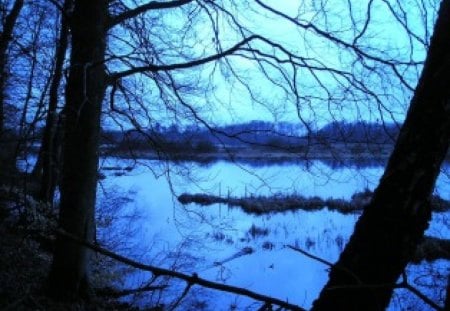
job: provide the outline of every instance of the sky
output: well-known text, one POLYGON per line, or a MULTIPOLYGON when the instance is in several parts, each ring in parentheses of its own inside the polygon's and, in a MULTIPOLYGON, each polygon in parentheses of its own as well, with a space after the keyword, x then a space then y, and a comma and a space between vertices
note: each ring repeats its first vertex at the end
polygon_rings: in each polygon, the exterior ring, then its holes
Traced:
MULTIPOLYGON (((433 23, 436 1, 424 0, 424 7, 417 1, 401 2, 384 0, 362 1, 259 1, 242 1, 225 0, 217 2, 227 11, 215 11, 209 7, 187 6, 180 9, 146 14, 147 21, 137 20, 145 31, 138 35, 122 27, 116 30, 114 34, 128 34, 131 40, 110 40, 111 51, 117 54, 136 53, 135 64, 140 65, 148 63, 165 64, 180 63, 209 56, 229 48, 241 40, 253 34, 269 39, 275 46, 258 39, 226 59, 193 68, 174 71, 169 75, 163 72, 152 74, 142 80, 142 76, 129 77, 127 83, 134 88, 133 94, 143 102, 128 110, 147 128, 154 122, 188 124, 203 120, 209 124, 235 123, 252 120, 283 121, 314 123, 319 127, 333 120, 352 120, 362 119, 373 122, 402 122, 421 69, 433 23), (396 64, 397 77, 391 66, 372 60, 376 58, 391 62, 415 63, 411 65, 396 64), (286 15, 282 18, 262 6, 268 6, 286 15), (327 39, 328 34, 342 43, 338 44, 327 39), (352 45, 361 53, 357 56, 354 50, 344 44, 352 45), (251 54, 250 47, 260 53, 251 54), (391 12, 398 14, 398 20, 391 12)), ((123 62, 110 62, 111 72, 126 68, 123 62)))

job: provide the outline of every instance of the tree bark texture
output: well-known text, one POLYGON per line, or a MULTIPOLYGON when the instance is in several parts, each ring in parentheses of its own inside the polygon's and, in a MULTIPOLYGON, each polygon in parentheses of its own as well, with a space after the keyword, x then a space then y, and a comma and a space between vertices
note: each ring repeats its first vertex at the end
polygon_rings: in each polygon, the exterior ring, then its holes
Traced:
MULTIPOLYGON (((106 42, 107 6, 108 0, 76 0, 74 4, 74 11, 71 19, 72 41, 72 47, 70 59, 70 71, 66 89, 66 104, 64 108, 65 121, 61 189, 61 197, 59 223, 61 229, 74 235, 85 241, 92 242, 95 234, 95 209, 96 195, 101 105, 104 97, 106 81, 104 62, 106 42)), ((59 236, 57 242, 49 279, 49 286, 50 294, 58 299, 67 300, 84 297, 88 292, 89 286, 89 267, 90 255, 88 249, 79 244, 59 236)))
POLYGON ((384 310, 388 305, 393 292, 392 285, 396 283, 410 260, 428 225, 431 215, 429 200, 442 164, 448 149, 450 130, 450 0, 444 0, 441 4, 423 71, 412 100, 406 118, 387 166, 371 201, 357 222, 352 237, 330 273, 328 282, 313 306, 313 310, 384 310))

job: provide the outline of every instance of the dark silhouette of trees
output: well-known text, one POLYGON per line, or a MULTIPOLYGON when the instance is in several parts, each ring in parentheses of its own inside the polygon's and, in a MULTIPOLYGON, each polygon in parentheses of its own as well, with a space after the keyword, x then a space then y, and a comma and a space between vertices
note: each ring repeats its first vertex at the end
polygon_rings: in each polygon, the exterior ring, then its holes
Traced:
POLYGON ((5 166, 4 173, 9 170, 14 173, 16 169, 16 161, 19 156, 23 157, 30 152, 39 135, 39 127, 46 110, 46 105, 50 80, 50 73, 53 67, 51 51, 55 43, 55 32, 59 27, 55 21, 57 13, 53 5, 45 1, 7 1, 1 4, 3 29, 2 36, 2 49, 1 102, 2 134, 1 139, 2 146, 1 151, 5 166))
MULTIPOLYGON (((62 229, 92 243, 95 232, 95 201, 97 184, 98 152, 101 107, 106 87, 106 74, 104 65, 108 16, 108 0, 98 1, 75 1, 70 25, 72 38, 69 76, 66 88, 66 103, 64 109, 65 127, 63 152, 64 156, 62 171, 60 208, 59 215, 59 224, 62 229)), ((72 299, 76 297, 87 297, 89 293, 89 252, 85 247, 58 236, 49 283, 51 294, 61 299, 72 299)))
MULTIPOLYGON (((8 66, 8 49, 11 43, 14 29, 20 12, 24 4, 24 0, 15 0, 11 9, 4 17, 2 28, 0 35, 0 138, 4 140, 5 138, 5 109, 7 93, 6 92, 6 84, 9 77, 10 76, 8 66)), ((8 144, 4 144, 0 153, 0 159, 4 164, 4 171, 14 170, 14 161, 12 158, 12 149, 8 144)))
MULTIPOLYGON (((138 75, 152 78, 155 86, 159 88, 159 96, 169 105, 171 99, 176 99, 183 109, 203 124, 209 125, 184 98, 192 89, 178 80, 177 72, 216 62, 224 62, 239 81, 240 79, 227 57, 237 54, 255 60, 268 80, 281 87, 286 93, 292 93, 297 103, 311 98, 302 98, 297 90, 296 77, 299 69, 312 72, 332 101, 330 92, 321 83, 321 78, 314 72, 326 72, 340 83, 345 82, 382 105, 382 98, 370 90, 366 83, 352 73, 295 54, 273 40, 247 31, 224 7, 212 2, 199 7, 210 15, 221 13, 230 18, 232 24, 241 34, 240 40, 226 49, 218 44, 216 53, 195 58, 190 57, 172 62, 166 62, 146 38, 145 27, 134 27, 128 21, 136 19, 147 11, 177 8, 194 2, 188 1, 150 2, 132 9, 119 9, 119 13, 111 16, 107 0, 93 2, 75 1, 70 23, 72 38, 69 77, 66 88, 64 153, 59 224, 63 230, 89 243, 93 241, 95 229, 94 219, 101 109, 106 89, 111 85, 110 112, 127 117, 134 123, 138 123, 123 104, 118 105, 114 100, 120 93, 131 108, 132 93, 127 88, 126 79, 138 75), (107 35, 116 25, 126 29, 142 43, 143 59, 111 54, 110 59, 116 61, 111 73, 106 73, 107 35), (279 72, 284 81, 275 81, 270 75, 267 67, 279 72), (262 45, 276 49, 277 53, 269 54, 261 50, 262 45), (286 62, 295 69, 290 73, 283 67, 286 62)), ((446 80, 448 56, 445 43, 448 39, 448 2, 444 0, 423 74, 384 177, 373 198, 357 225, 352 239, 330 276, 330 281, 315 305, 316 309, 336 308, 340 303, 345 308, 384 308, 389 301, 393 286, 378 286, 388 284, 394 284, 410 259, 426 228, 430 215, 428 200, 448 146, 448 99, 446 80), (433 126, 428 125, 433 119, 433 126)), ((89 251, 81 245, 59 235, 50 276, 50 291, 59 298, 86 296, 89 292, 89 251)), ((263 9, 290 22, 300 29, 311 30, 320 37, 352 53, 356 59, 363 59, 390 69, 402 88, 413 90, 410 83, 398 70, 403 67, 420 65, 411 61, 393 61, 360 48, 356 42, 363 36, 364 29, 352 42, 339 38, 332 31, 294 19, 258 0, 257 4, 263 9)), ((240 80, 255 101, 259 100, 247 82, 240 80)), ((362 61, 362 70, 377 70, 362 61)))
POLYGON ((57 135, 61 136, 62 126, 62 121, 59 117, 58 106, 61 97, 59 92, 61 81, 63 78, 63 68, 69 41, 69 25, 68 16, 70 15, 73 3, 73 0, 65 0, 62 9, 59 36, 56 43, 55 56, 55 63, 50 83, 48 105, 45 124, 43 132, 41 146, 37 160, 34 168, 33 175, 37 178, 41 178, 41 183, 38 198, 52 204, 57 183, 60 163, 60 140, 57 135))
POLYGON ((4 128, 4 115, 5 95, 6 81, 9 75, 7 71, 8 52, 8 48, 12 40, 12 36, 15 25, 20 12, 24 4, 24 0, 16 0, 13 5, 10 11, 6 16, 3 23, 2 31, 0 34, 0 94, 0 134, 3 134, 4 128))
MULTIPOLYGON (((356 226, 354 235, 330 274, 330 280, 313 307, 318 310, 353 309, 382 309, 387 306, 397 281, 421 239, 430 218, 429 200, 441 164, 447 152, 449 132, 449 82, 450 1, 443 0, 431 44, 428 33, 420 34, 409 25, 402 3, 381 2, 410 40, 410 46, 399 52, 387 49, 380 40, 370 43, 373 0, 366 3, 366 16, 353 13, 356 2, 347 1, 348 18, 343 20, 344 26, 335 26, 327 20, 331 15, 323 2, 300 3, 297 15, 289 15, 284 11, 259 0, 253 2, 194 0, 150 1, 143 3, 101 0, 44 1, 60 10, 60 28, 51 48, 55 62, 48 71, 35 109, 27 105, 33 97, 34 65, 28 68, 30 79, 22 87, 27 90, 20 116, 23 132, 40 122, 44 124, 41 147, 34 175, 40 181, 38 199, 52 203, 58 179, 60 125, 63 129, 63 157, 60 189, 59 226, 64 234, 58 235, 49 280, 49 290, 52 296, 65 300, 89 296, 90 249, 95 237, 95 211, 102 114, 118 127, 133 127, 139 142, 159 151, 165 147, 180 150, 169 144, 183 133, 177 122, 187 120, 209 131, 208 141, 193 141, 193 150, 214 151, 217 144, 230 145, 237 141, 241 144, 264 145, 280 148, 297 141, 292 129, 280 122, 280 136, 271 123, 253 122, 250 128, 242 125, 216 126, 211 116, 216 108, 210 101, 224 103, 223 94, 214 94, 217 84, 222 84, 252 104, 264 107, 278 117, 283 105, 292 105, 289 113, 296 113, 303 132, 298 148, 307 157, 307 148, 318 143, 326 145, 340 139, 360 143, 376 140, 382 144, 387 136, 396 136, 397 112, 388 103, 403 103, 408 95, 414 93, 407 116, 380 184, 356 226), (247 13, 259 19, 270 16, 283 21, 303 37, 303 47, 298 48, 245 22, 247 13), (358 109, 370 104, 370 112, 379 117, 385 133, 371 127, 371 122, 362 121, 351 127, 342 122, 343 110, 358 109), (173 121, 173 125, 160 138, 162 114, 173 121), (340 54, 328 63, 323 56, 323 46, 340 54), (412 51, 427 48, 428 55, 425 65, 412 51), (323 114, 329 114, 330 125, 319 130, 323 114), (412 87, 423 65, 423 72, 417 88, 412 87), (173 13, 172 22, 164 23, 166 12, 173 13), (61 113, 62 91, 65 86, 64 107, 61 113), (68 51, 70 55, 68 67, 64 68, 68 51), (260 133, 270 133, 263 142, 260 133), (30 127, 26 120, 33 114, 30 127)), ((5 131, 5 108, 8 51, 15 25, 22 7, 32 4, 17 0, 4 15, 0 44, 0 138, 5 131)), ((37 62, 40 56, 36 39, 30 58, 37 62)), ((35 30, 37 38, 46 34, 35 30)), ((19 46, 26 52, 29 46, 19 46)), ((425 24, 431 19, 425 16, 425 24)))
POLYGON ((431 218, 430 198, 442 163, 448 151, 450 132, 450 62, 450 1, 444 0, 441 4, 424 68, 394 149, 379 185, 375 191, 371 202, 365 208, 355 227, 355 231, 339 259, 330 272, 330 278, 314 305, 313 310, 384 310, 389 304, 393 290, 393 285, 399 278, 412 257, 417 246, 421 240, 431 218))
MULTIPOLYGON (((66 89, 66 101, 64 109, 64 135, 62 177, 60 189, 61 193, 59 212, 59 226, 65 231, 89 242, 93 241, 95 233, 95 209, 99 152, 100 120, 103 99, 109 78, 105 70, 105 54, 107 46, 107 33, 110 28, 125 20, 136 16, 148 10, 176 7, 191 1, 176 1, 165 3, 152 2, 148 5, 144 5, 124 12, 114 17, 110 17, 108 9, 109 0, 87 1, 76 0, 74 4, 73 13, 70 18, 71 41, 70 69, 66 89)), ((87 248, 59 235, 56 245, 53 262, 49 279, 49 290, 51 295, 59 299, 68 300, 79 297, 86 297, 90 295, 89 282, 89 270, 90 256, 87 248)))

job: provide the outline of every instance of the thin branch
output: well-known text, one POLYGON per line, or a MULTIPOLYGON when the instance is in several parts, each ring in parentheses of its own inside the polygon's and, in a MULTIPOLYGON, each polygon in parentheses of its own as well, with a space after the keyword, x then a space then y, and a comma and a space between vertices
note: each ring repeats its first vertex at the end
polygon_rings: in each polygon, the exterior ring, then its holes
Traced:
POLYGON ((403 279, 401 283, 395 284, 363 284, 356 276, 356 275, 347 269, 344 269, 332 263, 321 258, 311 254, 299 248, 293 246, 287 245, 287 247, 293 250, 301 253, 306 256, 324 264, 332 268, 342 269, 342 271, 346 272, 352 275, 360 284, 352 285, 351 284, 340 286, 336 286, 328 288, 327 290, 352 289, 371 288, 369 289, 386 288, 403 288, 409 291, 415 295, 420 299, 431 307, 436 310, 445 310, 417 289, 408 283, 406 273, 402 273, 403 279))
POLYGON ((287 245, 285 246, 308 257, 312 259, 322 263, 332 268, 334 267, 334 264, 321 258, 311 254, 297 247, 291 246, 292 245, 287 245))
POLYGON ((431 307, 436 310, 443 310, 445 309, 434 302, 429 298, 421 292, 418 289, 407 283, 405 284, 401 284, 403 285, 402 287, 408 290, 415 295, 420 299, 431 307))
POLYGON ((133 289, 117 290, 113 288, 101 288, 94 290, 97 295, 114 298, 119 298, 130 295, 140 293, 151 291, 162 290, 163 290, 168 286, 162 285, 164 286, 146 286, 133 289))
POLYGON ((251 298, 255 300, 277 305, 288 310, 300 311, 304 311, 306 310, 296 305, 291 304, 282 300, 254 292, 244 288, 217 283, 201 278, 195 273, 190 275, 167 269, 141 263, 120 255, 81 239, 61 229, 55 229, 56 233, 65 238, 80 244, 101 254, 122 263, 135 268, 153 273, 156 276, 166 276, 176 278, 184 281, 189 284, 198 285, 208 288, 231 293, 251 298))
POLYGON ((310 29, 320 36, 334 43, 347 49, 351 50, 358 56, 386 65, 391 68, 394 74, 407 89, 414 92, 414 87, 410 85, 399 71, 396 65, 412 65, 420 63, 411 62, 395 61, 397 62, 390 61, 364 51, 358 46, 332 35, 331 33, 321 29, 313 23, 303 23, 292 17, 266 4, 260 0, 255 0, 255 2, 263 8, 274 14, 287 20, 299 27, 306 30, 310 29))
POLYGON ((207 57, 187 62, 164 65, 160 65, 150 64, 146 66, 137 67, 129 69, 124 71, 111 74, 109 78, 111 82, 137 73, 148 72, 170 71, 173 70, 185 69, 194 67, 206 64, 210 62, 218 60, 235 52, 239 50, 243 46, 247 44, 251 41, 257 39, 261 39, 261 37, 256 35, 252 35, 244 39, 230 48, 220 53, 208 56, 207 57))
POLYGON ((111 28, 127 20, 135 17, 139 15, 148 11, 155 10, 167 9, 179 7, 194 1, 195 0, 176 0, 172 1, 164 2, 156 1, 152 1, 146 4, 142 5, 130 10, 124 12, 116 16, 111 17, 107 28, 111 28))
POLYGON ((180 297, 176 300, 174 304, 171 306, 170 311, 172 311, 176 310, 176 309, 184 298, 186 297, 193 284, 192 283, 188 283, 185 288, 183 292, 180 297))

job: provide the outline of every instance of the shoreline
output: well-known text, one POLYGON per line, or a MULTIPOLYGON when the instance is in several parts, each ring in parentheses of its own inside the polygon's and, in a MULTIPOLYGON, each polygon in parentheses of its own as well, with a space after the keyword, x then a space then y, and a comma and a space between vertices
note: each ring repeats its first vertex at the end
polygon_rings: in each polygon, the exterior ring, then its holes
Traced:
POLYGON ((378 152, 368 150, 363 152, 357 153, 340 148, 335 149, 328 149, 313 147, 307 150, 301 151, 279 150, 270 150, 259 148, 250 149, 248 148, 221 148, 216 151, 197 152, 189 150, 181 152, 157 152, 153 150, 146 149, 134 150, 119 150, 109 147, 102 147, 101 152, 103 156, 115 156, 123 158, 141 158, 151 160, 185 161, 202 162, 224 161, 251 162, 295 162, 319 161, 330 162, 337 164, 340 162, 357 164, 362 163, 383 165, 389 158, 391 149, 391 145, 382 147, 378 152))

